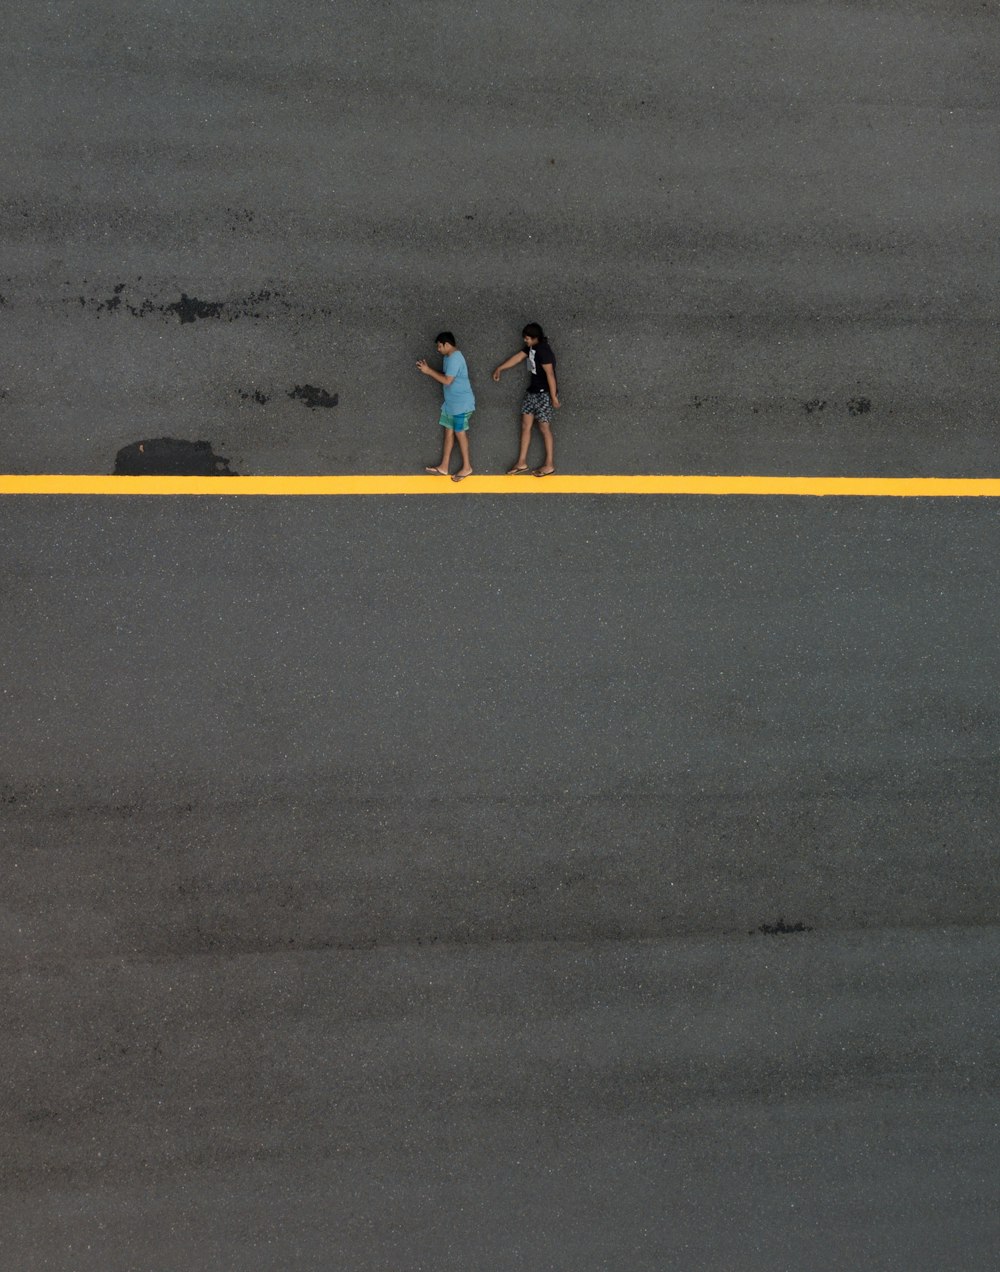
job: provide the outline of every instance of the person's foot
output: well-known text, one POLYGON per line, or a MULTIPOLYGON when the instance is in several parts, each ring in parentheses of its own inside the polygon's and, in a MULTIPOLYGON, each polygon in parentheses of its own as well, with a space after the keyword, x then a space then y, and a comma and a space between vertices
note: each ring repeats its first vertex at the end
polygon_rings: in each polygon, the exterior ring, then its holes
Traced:
POLYGON ((539 468, 532 470, 535 477, 542 477, 555 474, 554 466, 550 468, 540 467, 539 468))
POLYGON ((433 474, 444 475, 448 475, 448 470, 440 468, 441 467, 425 466, 425 472, 433 474))
POLYGON ((516 465, 507 471, 507 475, 524 474, 528 473, 530 471, 527 465, 516 465))
POLYGON ((452 481, 459 482, 474 474, 471 468, 467 470, 461 469, 452 476, 452 481))

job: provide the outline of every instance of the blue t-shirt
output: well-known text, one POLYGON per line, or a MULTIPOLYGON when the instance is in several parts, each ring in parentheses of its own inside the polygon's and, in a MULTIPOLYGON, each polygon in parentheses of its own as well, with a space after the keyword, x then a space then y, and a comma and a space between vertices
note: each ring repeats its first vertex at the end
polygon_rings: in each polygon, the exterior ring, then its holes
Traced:
POLYGON ((467 365, 462 353, 456 350, 443 358, 443 374, 454 377, 452 384, 444 386, 444 411, 453 416, 470 412, 475 409, 475 399, 471 386, 467 365))

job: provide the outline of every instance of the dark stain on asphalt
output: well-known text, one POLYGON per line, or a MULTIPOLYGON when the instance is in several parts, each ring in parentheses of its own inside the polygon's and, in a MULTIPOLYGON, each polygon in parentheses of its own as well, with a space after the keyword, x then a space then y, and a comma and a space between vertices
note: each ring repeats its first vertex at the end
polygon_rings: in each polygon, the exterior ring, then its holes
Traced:
MULTIPOLYGON (((206 300, 181 292, 180 299, 162 303, 150 298, 129 300, 126 283, 120 282, 114 288, 111 296, 92 295, 82 291, 62 302, 78 305, 84 310, 98 316, 120 310, 136 318, 159 317, 169 319, 177 318, 181 324, 190 324, 200 319, 232 322, 242 319, 258 320, 285 314, 301 319, 328 318, 332 316, 332 307, 327 305, 303 305, 267 288, 246 295, 217 300, 206 300)), ((141 275, 134 282, 142 283, 141 275)))
POLYGON ((177 314, 182 324, 210 318, 233 321, 243 318, 260 319, 263 315, 261 309, 277 298, 270 290, 266 289, 241 298, 223 301, 204 301, 182 294, 179 302, 175 302, 161 307, 163 314, 177 314))
POLYGON ((869 413, 873 405, 870 400, 864 397, 859 397, 850 399, 847 404, 848 411, 853 416, 869 413))
POLYGON ((802 403, 803 408, 807 414, 811 414, 822 411, 826 408, 827 404, 826 400, 816 399, 812 399, 802 403))
POLYGON ((24 1114, 24 1121, 30 1125, 37 1125, 57 1121, 59 1117, 59 1113, 53 1109, 43 1108, 27 1110, 24 1114))
POLYGON ((228 459, 215 454, 209 441, 191 441, 169 438, 159 438, 136 442, 119 450, 115 459, 114 475, 150 476, 155 475, 199 476, 231 476, 238 475, 230 470, 228 459))
POLYGON ((330 394, 324 389, 307 384, 302 386, 296 385, 287 395, 293 399, 301 399, 311 409, 318 407, 331 408, 337 406, 339 399, 339 394, 330 394))
POLYGON ((814 929, 800 922, 793 924, 786 924, 782 917, 779 917, 775 925, 763 923, 755 931, 751 929, 750 936, 758 933, 768 935, 782 935, 813 931, 814 929))
POLYGON ((15 808, 20 811, 28 809, 35 805, 45 792, 44 786, 36 783, 26 784, 21 784, 16 787, 7 782, 3 782, 0 786, 0 807, 5 807, 15 808))
POLYGON ((126 304, 127 311, 134 317, 145 317, 150 314, 156 312, 165 313, 163 307, 157 307, 151 300, 144 300, 138 305, 126 304))
POLYGON ((112 296, 101 299, 79 295, 77 299, 81 308, 85 308, 98 315, 105 312, 113 312, 122 306, 124 299, 123 294, 126 284, 121 283, 114 285, 112 296))
POLYGON ((206 302, 188 296, 183 292, 180 301, 163 307, 165 313, 176 312, 182 324, 194 322, 198 319, 215 318, 219 317, 223 310, 223 302, 206 302))
POLYGON ((263 405, 269 401, 269 397, 256 388, 251 392, 240 390, 239 393, 240 398, 245 401, 252 401, 258 404, 263 405))
POLYGON ((247 209, 237 209, 227 208, 226 210, 229 217, 229 228, 232 233, 238 230, 246 231, 253 226, 254 218, 254 211, 247 209))

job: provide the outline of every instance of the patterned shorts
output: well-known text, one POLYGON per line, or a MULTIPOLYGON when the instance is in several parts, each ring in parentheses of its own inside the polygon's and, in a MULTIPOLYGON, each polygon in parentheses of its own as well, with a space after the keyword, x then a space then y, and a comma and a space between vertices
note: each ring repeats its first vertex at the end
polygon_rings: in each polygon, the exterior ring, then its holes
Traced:
POLYGON ((536 421, 552 422, 552 409, 550 393, 546 391, 533 392, 529 391, 524 398, 521 407, 521 415, 533 415, 536 421))
POLYGON ((449 414, 442 408, 440 414, 439 423, 442 427, 453 430, 457 433, 467 431, 472 421, 473 411, 466 412, 454 415, 449 414))

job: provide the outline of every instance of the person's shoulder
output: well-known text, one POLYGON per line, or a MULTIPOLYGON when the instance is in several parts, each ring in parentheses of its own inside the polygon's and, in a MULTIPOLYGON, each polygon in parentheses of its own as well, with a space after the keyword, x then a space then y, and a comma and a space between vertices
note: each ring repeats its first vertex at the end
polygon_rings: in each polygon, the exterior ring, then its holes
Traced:
POLYGON ((544 340, 539 343, 538 350, 539 354, 546 360, 553 361, 555 356, 551 345, 548 340, 544 340))

